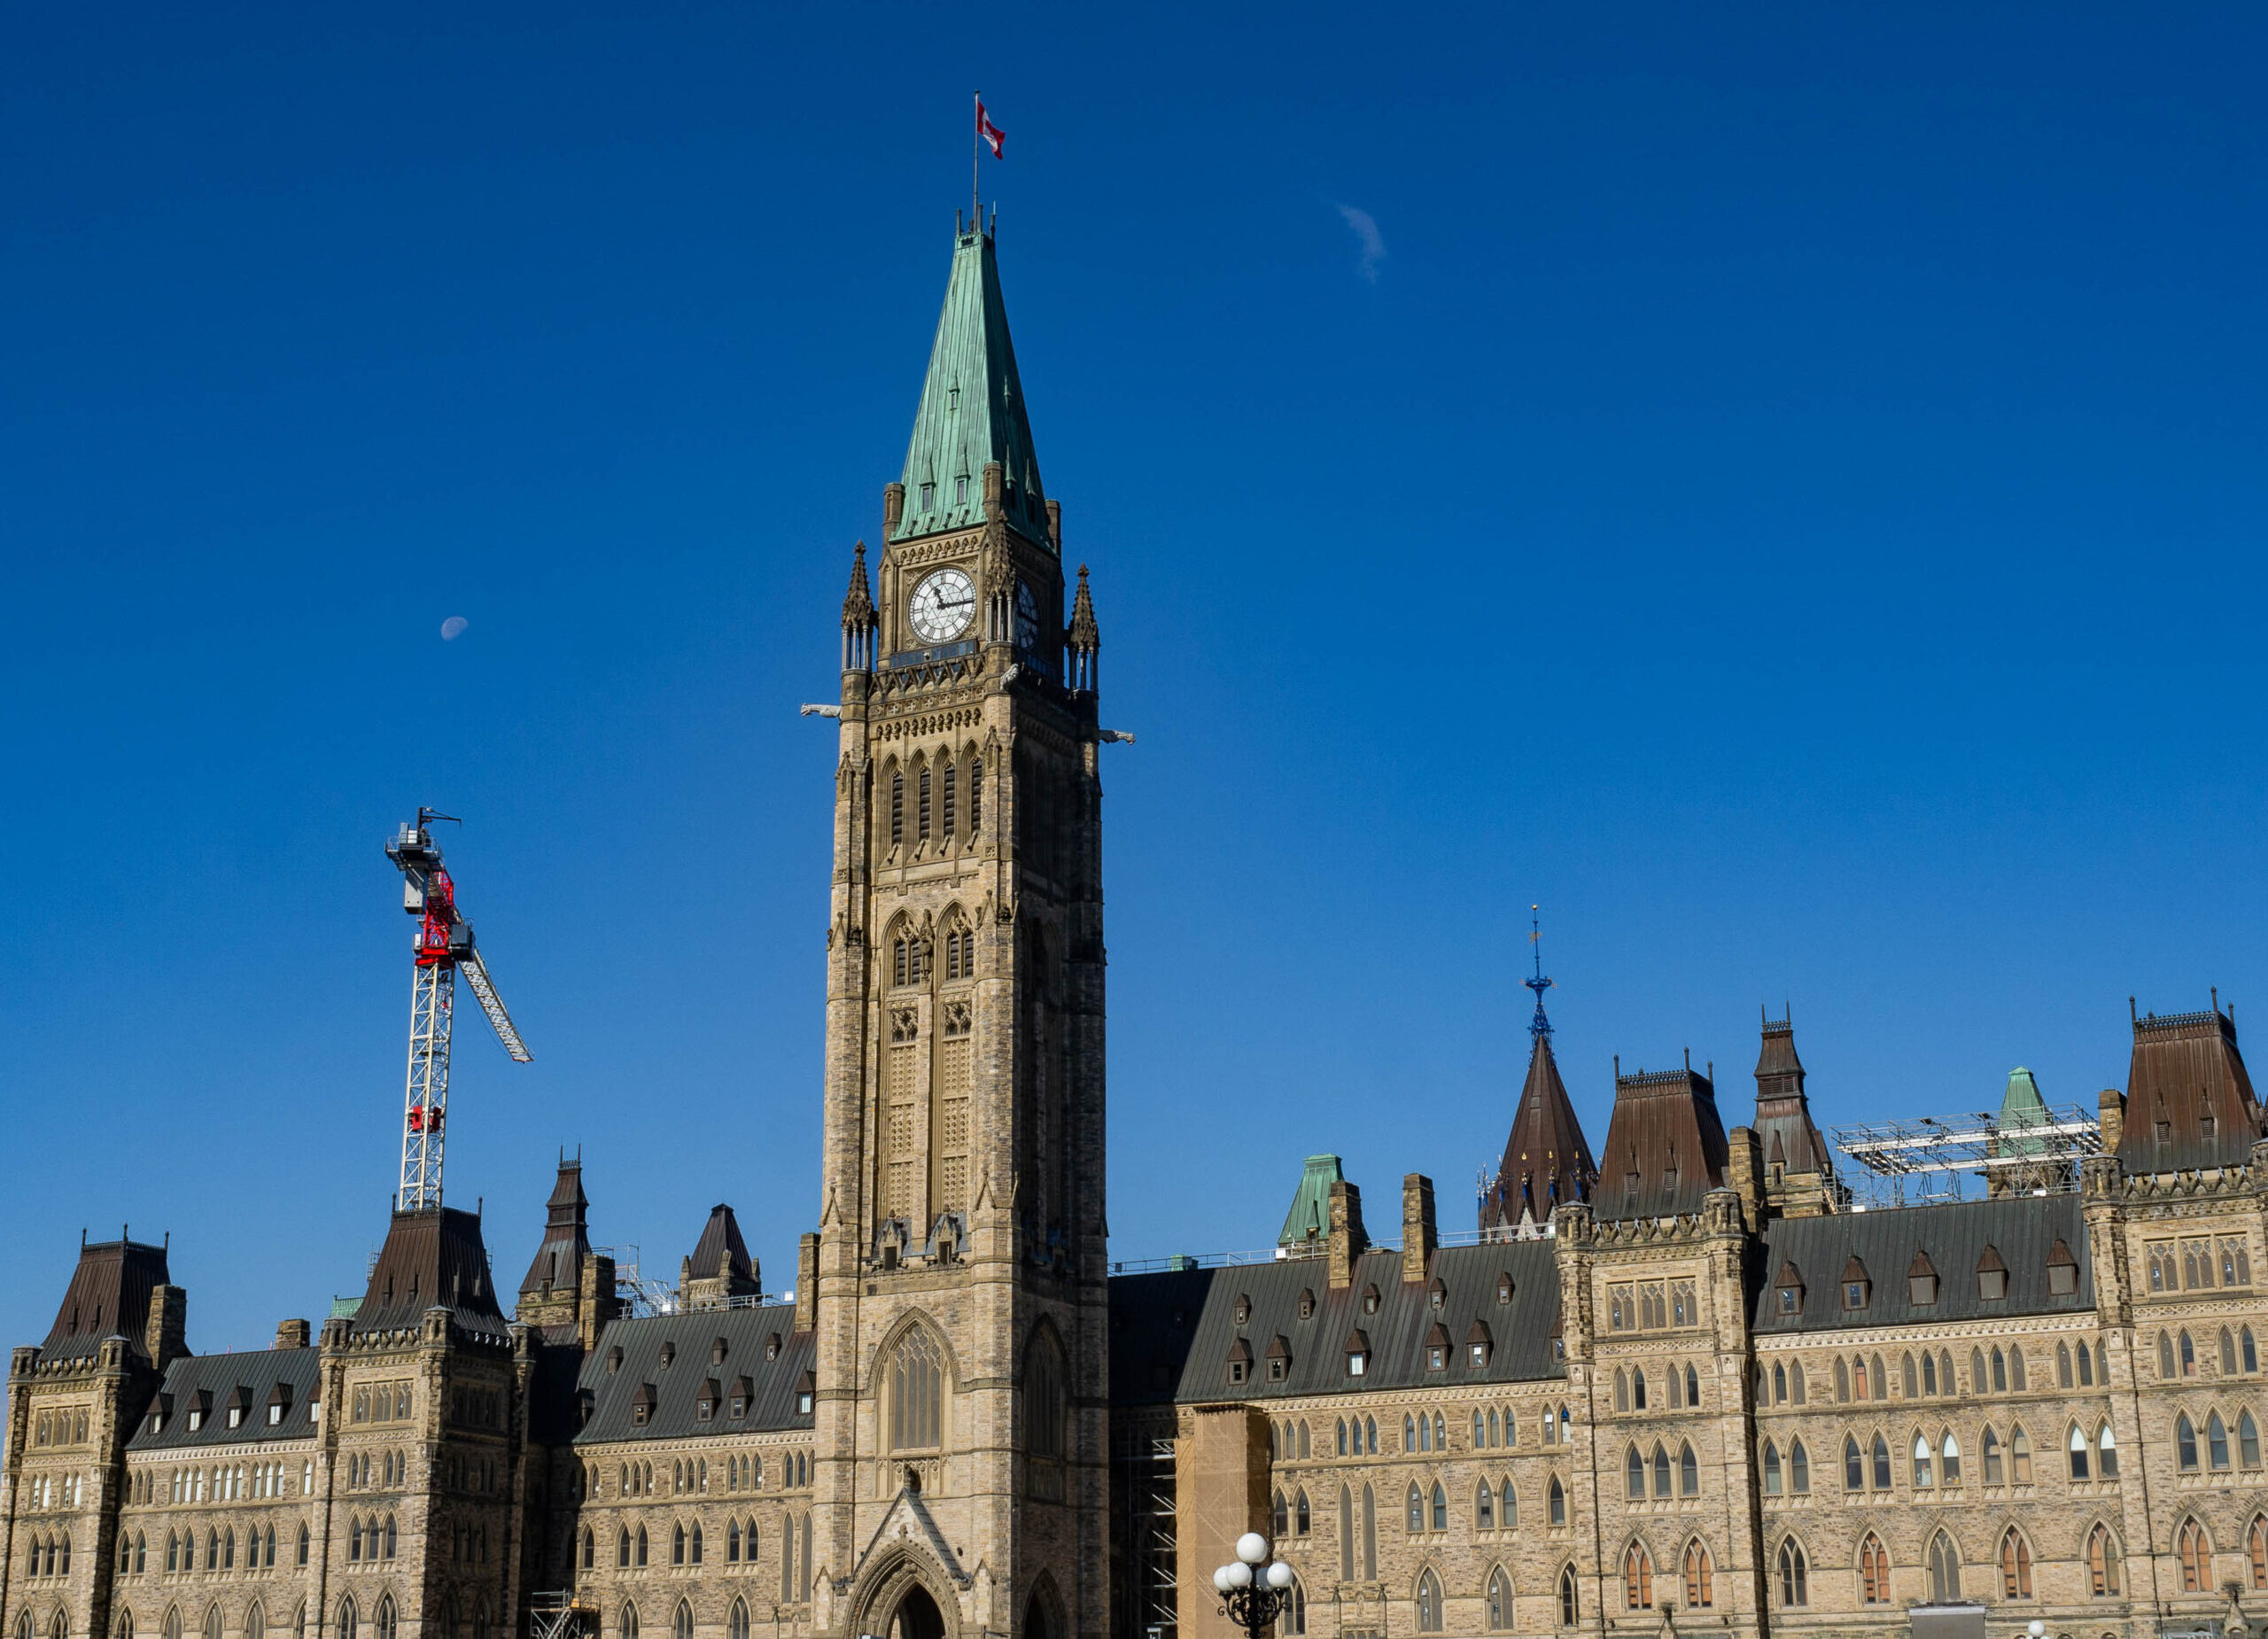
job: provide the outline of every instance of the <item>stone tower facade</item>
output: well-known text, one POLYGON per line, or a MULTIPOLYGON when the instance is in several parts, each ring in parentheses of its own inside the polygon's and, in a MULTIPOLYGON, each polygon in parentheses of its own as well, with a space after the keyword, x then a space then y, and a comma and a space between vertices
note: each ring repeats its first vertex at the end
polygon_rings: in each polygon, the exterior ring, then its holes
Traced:
POLYGON ((861 545, 844 610, 828 970, 822 1206, 817 1247, 813 1627, 823 1633, 1100 1635, 1107 1620, 1107 1317, 1104 1198, 1104 1021, 1095 628, 1084 577, 1067 626, 1060 508, 1042 489, 988 231, 961 230, 904 473, 885 489, 878 586, 870 586, 861 545))

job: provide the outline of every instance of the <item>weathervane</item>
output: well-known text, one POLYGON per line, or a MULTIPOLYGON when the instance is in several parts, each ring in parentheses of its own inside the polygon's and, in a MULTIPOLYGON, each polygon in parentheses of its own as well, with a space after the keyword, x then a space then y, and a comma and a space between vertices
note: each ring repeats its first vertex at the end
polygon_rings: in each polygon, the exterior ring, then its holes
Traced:
POLYGON ((1540 905, 1531 904, 1532 921, 1531 942, 1534 961, 1534 975, 1522 983, 1534 992, 1536 998, 1535 1013, 1530 1025, 1531 1036, 1539 1041, 1550 1036, 1552 1029, 1544 1009, 1543 999, 1545 991, 1554 987, 1554 981, 1542 975, 1540 957, 1540 905))

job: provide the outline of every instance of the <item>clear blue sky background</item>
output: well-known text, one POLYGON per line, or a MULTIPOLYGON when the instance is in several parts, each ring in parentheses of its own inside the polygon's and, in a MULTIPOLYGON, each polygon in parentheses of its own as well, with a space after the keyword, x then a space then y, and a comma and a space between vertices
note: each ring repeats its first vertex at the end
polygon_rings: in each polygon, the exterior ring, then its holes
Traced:
POLYGON ((1527 905, 1542 901, 1562 1064, 1595 1144, 1604 1136, 1612 1065, 1714 1060, 1728 1121, 1748 1115, 1758 1006, 1790 1001, 1822 1120, 1985 1107, 2019 1061, 2060 1101, 2124 1080, 2127 1006, 2268 1008, 2262 694, 2264 15, 2258 9, 1780 8, 1273 11, 674 6, 19 10, 0 58, 0 546, 6 565, 5 1201, 0 1342, 44 1335, 82 1231, 170 1232, 198 1350, 252 1345, 360 1284, 394 1183, 410 934, 380 843, 420 800, 469 817, 446 843, 498 980, 537 1057, 517 1068, 470 1019, 459 1046, 448 1178, 514 1285, 532 1253, 557 1146, 583 1145, 596 1234, 672 1274, 715 1200, 733 1202, 775 1289, 814 1219, 833 732, 794 708, 832 695, 847 560, 900 463, 967 178, 971 86, 1010 134, 985 182, 1043 469, 1102 616, 1107 721, 1140 737, 1107 753, 1114 1248, 1123 1257, 1265 1245, 1309 1151, 1338 1150, 1389 1223, 1402 1172, 1430 1172, 1454 1224, 1503 1140, 1526 1056, 1527 905))

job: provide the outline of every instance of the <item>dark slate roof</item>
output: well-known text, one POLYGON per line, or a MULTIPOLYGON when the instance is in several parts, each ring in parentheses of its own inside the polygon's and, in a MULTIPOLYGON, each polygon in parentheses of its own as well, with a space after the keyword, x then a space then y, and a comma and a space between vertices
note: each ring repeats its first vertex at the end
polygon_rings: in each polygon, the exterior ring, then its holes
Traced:
POLYGON ((152 1291, 169 1281, 166 1247, 121 1240, 84 1244, 53 1326, 42 1348, 43 1357, 52 1361, 94 1355, 105 1338, 122 1336, 133 1355, 147 1364, 147 1323, 152 1291))
POLYGON ((127 1443, 129 1452, 237 1447, 260 1441, 308 1437, 316 1432, 313 1409, 318 1388, 319 1351, 310 1347, 183 1357, 170 1363, 151 1411, 165 1410, 162 1427, 152 1433, 147 1412, 127 1443), (280 1425, 270 1425, 267 1412, 280 1384, 291 1401, 280 1425), (241 1427, 228 1427, 227 1408, 241 1392, 247 1410, 241 1427), (191 1432, 189 1413, 200 1395, 210 1396, 202 1426, 191 1432))
POLYGON ((812 1428, 814 1418, 796 1411, 796 1395, 814 1365, 815 1335, 794 1331, 794 1304, 773 1304, 750 1308, 702 1310, 616 1321, 608 1325, 579 1375, 578 1389, 593 1394, 593 1412, 575 1438, 578 1444, 629 1440, 669 1439, 812 1428), (750 1411, 737 1421, 727 1415, 735 1379, 746 1375, 754 1392, 750 1411), (706 1381, 716 1379, 724 1401, 711 1421, 698 1421, 695 1407, 706 1381), (633 1423, 633 1405, 647 1385, 654 1391, 654 1410, 643 1427, 633 1423), (767 1340, 776 1334, 781 1346, 777 1359, 765 1359, 767 1340), (722 1338, 726 1354, 721 1364, 712 1362, 713 1344, 722 1338), (674 1350, 671 1364, 661 1364, 665 1344, 674 1350), (611 1364, 617 1348, 622 1350, 619 1368, 611 1364))
POLYGON ((754 1278, 750 1256, 732 1208, 725 1203, 715 1205, 689 1261, 689 1276, 697 1278, 754 1278))
POLYGON ((1806 1073, 1794 1045, 1791 1020, 1762 1021, 1759 1057, 1756 1069, 1757 1112, 1753 1127, 1766 1166, 1779 1165, 1790 1174, 1834 1170, 1829 1149, 1811 1115, 1805 1089, 1806 1073))
POLYGON ((1372 1252, 1359 1259, 1349 1286, 1330 1289, 1326 1258, 1285 1259, 1264 1264, 1122 1276, 1110 1281, 1112 1402, 1121 1407, 1179 1402, 1253 1401, 1415 1387, 1506 1383, 1564 1376, 1564 1364, 1554 1355, 1561 1301, 1554 1244, 1546 1239, 1440 1249, 1426 1283, 1403 1284, 1398 1252, 1372 1252), (1453 1344, 1449 1367, 1440 1373, 1425 1370, 1425 1342, 1435 1325, 1443 1327, 1453 1344), (1473 1370, 1464 1346, 1477 1320, 1487 1327, 1492 1348, 1488 1366, 1473 1370), (1346 1375, 1349 1335, 1359 1328, 1368 1341, 1370 1358, 1363 1378, 1346 1375), (1230 1385, 1225 1365, 1240 1340, 1256 1363, 1245 1384, 1230 1385), (1281 1336, 1292 1360, 1285 1382, 1268 1382, 1264 1362, 1281 1336), (1444 1308, 1435 1312, 1426 1298, 1433 1278, 1447 1289, 1444 1308), (1514 1285, 1511 1303, 1497 1303, 1498 1278, 1509 1273, 1514 1285), (1299 1318, 1299 1297, 1304 1288, 1317 1300, 1310 1319, 1299 1318), (1363 1313, 1363 1293, 1374 1285, 1381 1300, 1376 1314, 1363 1313), (1240 1325, 1235 1318, 1239 1297, 1250 1299, 1249 1318, 1240 1325))
POLYGON ((546 1233, 518 1289, 522 1295, 539 1293, 548 1287, 573 1288, 579 1286, 583 1258, 591 1250, 587 1232, 588 1203, 581 1185, 579 1155, 572 1161, 562 1158, 555 1187, 547 1203, 546 1233))
POLYGON ((1598 1172, 1553 1056, 1548 1025, 1534 1029, 1531 1061, 1497 1175, 1482 1196, 1479 1225, 1485 1230, 1502 1224, 1518 1224, 1525 1216, 1540 1223, 1550 1217, 1558 1203, 1589 1199, 1598 1172))
POLYGON ((1601 1219, 1645 1218, 1699 1212, 1705 1195, 1722 1185, 1728 1146, 1710 1080, 1688 1067, 1675 1071, 1616 1076, 1616 1097, 1592 1205, 1601 1219))
POLYGON ((2129 1171, 2147 1173, 2244 1165, 2251 1144, 2262 1136, 2263 1115, 2238 1048, 2234 1021, 2216 1008, 2212 1011, 2163 1017, 2153 1014, 2134 1020, 2132 1054, 2118 1157, 2129 1171))
POLYGON ((439 1305, 451 1309, 461 1327, 503 1340, 509 1335, 497 1302, 477 1215, 445 1208, 392 1214, 387 1238, 372 1269, 367 1291, 352 1322, 354 1332, 418 1326, 426 1309, 439 1305))
POLYGON ((2090 1310, 2093 1302, 2085 1224, 2078 1195, 2025 1196, 1776 1221, 1767 1227, 1753 1270, 1753 1328, 1758 1334, 1814 1332, 1852 1327, 1953 1322, 2090 1310), (1860 1312, 1843 1309, 1840 1278, 1853 1255, 1862 1262, 1870 1280, 1869 1303, 1860 1312), (2060 1297, 2048 1292, 2047 1264, 2059 1239, 2078 1265, 2075 1292, 2060 1297), (1990 1248, 2008 1270, 2008 1297, 1996 1302, 1979 1298, 1977 1271, 1990 1248), (1920 1251, 1938 1274, 1937 1302, 1921 1308, 1910 1303, 1907 1277, 1920 1251), (1792 1264, 1806 1289, 1800 1314, 1781 1316, 1774 1290, 1786 1264, 1792 1264))

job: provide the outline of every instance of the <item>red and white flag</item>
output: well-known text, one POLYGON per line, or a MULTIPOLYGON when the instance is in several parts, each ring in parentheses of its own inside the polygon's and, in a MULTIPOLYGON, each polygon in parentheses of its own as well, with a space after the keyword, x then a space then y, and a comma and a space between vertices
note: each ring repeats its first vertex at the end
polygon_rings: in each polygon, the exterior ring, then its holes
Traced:
POLYGON ((975 99, 975 129, 977 137, 987 144, 997 159, 1002 158, 1006 133, 990 120, 980 95, 975 99))

